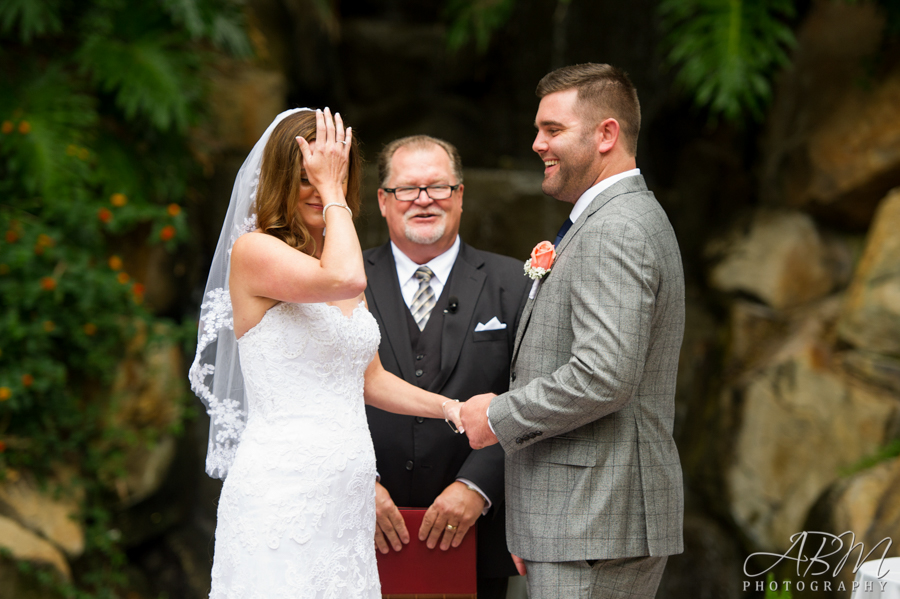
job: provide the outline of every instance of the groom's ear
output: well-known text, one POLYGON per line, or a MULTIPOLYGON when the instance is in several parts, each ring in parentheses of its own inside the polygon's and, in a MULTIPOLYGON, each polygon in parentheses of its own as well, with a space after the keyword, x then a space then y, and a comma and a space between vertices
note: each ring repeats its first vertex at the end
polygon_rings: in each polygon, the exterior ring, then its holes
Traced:
POLYGON ((613 118, 607 118, 600 122, 597 126, 595 131, 597 146, 599 153, 604 154, 612 150, 617 144, 620 131, 619 122, 613 118))

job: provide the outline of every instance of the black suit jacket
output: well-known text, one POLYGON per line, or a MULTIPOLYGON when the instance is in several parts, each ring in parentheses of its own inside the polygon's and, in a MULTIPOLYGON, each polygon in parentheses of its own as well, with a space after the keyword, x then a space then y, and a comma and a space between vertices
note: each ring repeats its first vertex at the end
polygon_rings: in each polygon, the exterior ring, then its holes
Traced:
MULTIPOLYGON (((397 415, 366 406, 381 481, 397 505, 403 507, 428 507, 441 492, 458 477, 473 481, 491 500, 492 508, 478 520, 478 577, 510 576, 516 573, 506 546, 504 505, 504 454, 499 445, 475 451, 471 449, 465 435, 455 435, 443 420, 397 415)), ((502 393, 508 390, 510 361, 517 326, 531 282, 524 274, 522 262, 492 253, 479 251, 461 242, 460 250, 442 297, 458 297, 458 308, 455 313, 443 314, 440 373, 429 387, 430 391, 463 401, 474 395, 487 392, 502 393), (474 332, 477 323, 487 323, 493 316, 508 326, 502 330, 474 332)), ((381 331, 380 358, 384 368, 415 385, 415 359, 410 341, 407 315, 409 311, 402 298, 391 247, 387 244, 363 252, 368 284, 366 295, 369 309, 378 322, 381 331)))

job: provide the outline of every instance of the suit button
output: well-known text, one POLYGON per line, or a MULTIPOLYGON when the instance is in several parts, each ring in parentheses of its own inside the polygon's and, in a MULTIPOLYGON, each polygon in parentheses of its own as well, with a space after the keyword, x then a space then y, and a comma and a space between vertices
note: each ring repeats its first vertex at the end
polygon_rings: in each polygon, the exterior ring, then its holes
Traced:
POLYGON ((516 373, 514 372, 512 372, 510 376, 512 382, 516 380, 516 373))
POLYGON ((535 434, 535 436, 540 436, 542 435, 542 431, 537 431, 535 434))
POLYGON ((424 373, 425 372, 421 369, 417 369, 415 372, 416 377, 421 377, 424 373))
POLYGON ((416 417, 416 422, 419 423, 423 423, 425 419, 422 417, 416 417))
POLYGON ((414 466, 413 460, 412 462, 411 460, 406 463, 406 469, 408 470, 412 470, 414 466))
POLYGON ((425 355, 421 354, 419 355, 417 355, 416 358, 417 361, 420 361, 424 359, 425 355))
POLYGON ((515 440, 516 444, 521 444, 524 442, 522 438, 521 437, 517 437, 515 440))

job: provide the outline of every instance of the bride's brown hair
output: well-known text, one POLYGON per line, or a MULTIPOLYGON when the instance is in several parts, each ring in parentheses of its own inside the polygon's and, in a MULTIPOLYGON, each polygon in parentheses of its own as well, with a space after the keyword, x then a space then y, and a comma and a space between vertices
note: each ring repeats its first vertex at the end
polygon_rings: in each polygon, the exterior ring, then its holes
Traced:
MULTIPOLYGON (((314 255, 316 250, 315 242, 299 215, 297 205, 300 195, 301 180, 303 176, 302 157, 296 137, 301 137, 312 143, 316 138, 316 111, 302 111, 286 117, 275 127, 264 149, 256 201, 257 224, 261 231, 279 238, 290 246, 310 255, 314 255)), ((360 205, 360 189, 361 159, 354 130, 351 142, 346 200, 354 218, 358 217, 360 205)))

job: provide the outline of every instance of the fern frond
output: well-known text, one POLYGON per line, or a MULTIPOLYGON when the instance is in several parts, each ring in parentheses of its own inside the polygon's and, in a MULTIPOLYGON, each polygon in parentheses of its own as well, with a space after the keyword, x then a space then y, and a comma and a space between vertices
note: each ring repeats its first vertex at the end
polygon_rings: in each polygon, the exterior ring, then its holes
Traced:
POLYGON ((450 0, 445 9, 445 15, 451 20, 447 35, 447 45, 452 51, 462 47, 474 36, 477 49, 481 52, 485 51, 493 33, 509 21, 516 3, 515 0, 450 0))
POLYGON ((20 40, 25 43, 29 43, 32 37, 61 31, 61 24, 59 16, 59 0, 4 0, 0 5, 0 30, 4 35, 14 28, 18 26, 20 40))
POLYGON ((663 0, 658 8, 663 26, 668 32, 664 41, 668 49, 667 64, 678 69, 676 80, 693 96, 697 106, 708 109, 713 119, 721 116, 735 122, 748 113, 757 119, 762 118, 765 107, 771 95, 770 75, 775 69, 788 63, 787 49, 795 44, 793 32, 783 19, 793 17, 794 9, 791 0, 663 0))
MULTIPOLYGON (((9 114, 15 111, 21 116, 18 125, 27 124, 27 133, 8 137, 5 141, 12 156, 10 166, 21 179, 23 186, 28 193, 46 196, 50 194, 66 194, 73 169, 81 169, 85 164, 72 155, 68 148, 84 146, 88 140, 84 139, 84 131, 93 125, 98 119, 93 99, 77 90, 71 83, 69 76, 61 68, 52 68, 40 75, 30 75, 30 79, 15 82, 11 88, 15 93, 3 94, 0 98, 0 113, 9 114)), ((36 68, 29 72, 38 73, 36 68)))
POLYGON ((78 58, 82 68, 103 91, 115 93, 116 104, 129 120, 141 115, 149 120, 157 129, 166 130, 173 127, 182 132, 187 127, 191 96, 194 86, 190 84, 188 75, 189 57, 184 53, 179 53, 168 48, 165 40, 158 37, 148 37, 128 43, 99 36, 92 36, 87 39, 79 52, 78 58))

